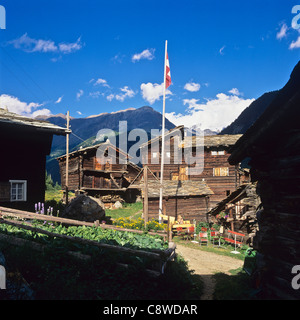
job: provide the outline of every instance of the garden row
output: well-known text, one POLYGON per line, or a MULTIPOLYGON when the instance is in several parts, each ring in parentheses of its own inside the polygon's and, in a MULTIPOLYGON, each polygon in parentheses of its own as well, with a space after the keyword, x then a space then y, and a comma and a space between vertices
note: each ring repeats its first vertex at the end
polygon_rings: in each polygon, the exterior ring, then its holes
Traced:
POLYGON ((37 299, 150 299, 154 298, 161 299, 169 298, 180 299, 195 297, 199 293, 198 281, 195 281, 186 264, 181 258, 175 255, 175 248, 168 248, 168 244, 160 234, 152 234, 139 230, 128 231, 123 227, 86 225, 82 222, 74 221, 59 221, 57 217, 37 215, 27 212, 14 212, 6 208, 0 208, 0 248, 8 262, 8 271, 19 270, 34 291, 37 299), (165 263, 172 258, 172 263, 165 263), (166 267, 168 272, 164 272, 166 267))
MULTIPOLYGON (((0 207, 2 217, 0 220, 0 233, 36 242, 42 245, 48 245, 60 247, 64 246, 72 251, 85 251, 89 247, 95 247, 133 257, 137 257, 144 260, 145 265, 151 269, 155 266, 156 271, 163 273, 167 261, 174 257, 175 252, 175 248, 168 248, 168 243, 165 239, 166 233, 145 232, 141 230, 132 230, 125 228, 113 226, 88 223, 79 221, 38 214, 0 207), (21 217, 24 221, 18 221, 21 217)), ((119 262, 122 263, 121 257, 119 262)))

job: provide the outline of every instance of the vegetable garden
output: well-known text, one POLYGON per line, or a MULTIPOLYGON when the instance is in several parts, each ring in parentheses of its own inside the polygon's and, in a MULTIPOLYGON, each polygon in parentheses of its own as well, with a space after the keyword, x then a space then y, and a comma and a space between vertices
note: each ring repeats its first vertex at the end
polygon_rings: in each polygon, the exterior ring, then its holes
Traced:
POLYGON ((199 292, 199 281, 195 281, 185 262, 176 256, 174 248, 168 248, 165 234, 142 230, 130 230, 121 226, 96 225, 48 216, 4 208, 0 208, 0 228, 1 250, 7 259, 9 268, 14 272, 20 272, 34 291, 36 299, 186 299, 195 298, 199 292))

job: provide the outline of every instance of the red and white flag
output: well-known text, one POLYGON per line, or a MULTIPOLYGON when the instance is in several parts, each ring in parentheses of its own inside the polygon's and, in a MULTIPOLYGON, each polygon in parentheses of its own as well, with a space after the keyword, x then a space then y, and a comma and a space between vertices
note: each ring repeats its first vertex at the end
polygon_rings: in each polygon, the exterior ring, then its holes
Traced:
POLYGON ((166 85, 166 89, 171 85, 171 81, 170 68, 168 54, 167 52, 166 57, 166 77, 165 81, 166 85))

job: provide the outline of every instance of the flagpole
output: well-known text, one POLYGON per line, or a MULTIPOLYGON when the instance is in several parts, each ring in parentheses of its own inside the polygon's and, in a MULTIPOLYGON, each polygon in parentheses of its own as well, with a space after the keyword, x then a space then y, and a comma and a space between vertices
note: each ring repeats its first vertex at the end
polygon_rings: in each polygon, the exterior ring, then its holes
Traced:
POLYGON ((162 219, 161 214, 162 216, 163 196, 163 175, 164 167, 165 147, 165 105, 166 85, 166 70, 167 50, 167 39, 165 42, 165 49, 164 68, 164 78, 163 97, 163 106, 162 125, 162 138, 161 157, 161 168, 160 185, 160 189, 159 208, 159 223, 161 223, 162 219))

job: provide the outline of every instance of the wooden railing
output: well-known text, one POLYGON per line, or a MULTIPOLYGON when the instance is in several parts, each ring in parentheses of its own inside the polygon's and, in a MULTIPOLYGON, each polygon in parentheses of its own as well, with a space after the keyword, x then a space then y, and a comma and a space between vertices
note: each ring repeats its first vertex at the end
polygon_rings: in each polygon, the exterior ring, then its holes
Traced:
MULTIPOLYGON (((4 218, 7 217, 12 217, 24 219, 41 220, 46 221, 57 222, 68 225, 87 226, 95 226, 107 229, 112 229, 125 232, 124 231, 143 234, 145 231, 121 228, 115 227, 110 225, 95 223, 81 221, 45 215, 3 207, 0 207, 0 223, 2 223, 20 228, 42 234, 45 234, 53 238, 55 237, 83 244, 91 245, 114 252, 124 253, 136 256, 151 258, 149 259, 156 261, 159 271, 152 270, 148 270, 149 272, 157 275, 165 272, 166 264, 175 257, 175 251, 176 247, 174 244, 172 247, 165 250, 153 250, 149 251, 133 249, 115 245, 110 245, 102 243, 98 241, 91 240, 50 232, 33 226, 23 221, 18 221, 4 218)), ((16 241, 9 236, 0 235, 1 240, 4 240, 10 242, 14 242, 14 244, 23 243, 24 241, 28 242, 28 240, 20 239, 16 241)), ((168 234, 166 233, 147 232, 147 234, 154 235, 158 235, 165 238, 168 234)), ((36 244, 32 247, 36 248, 41 247, 36 244)), ((68 252, 73 255, 79 255, 76 253, 68 252)))

